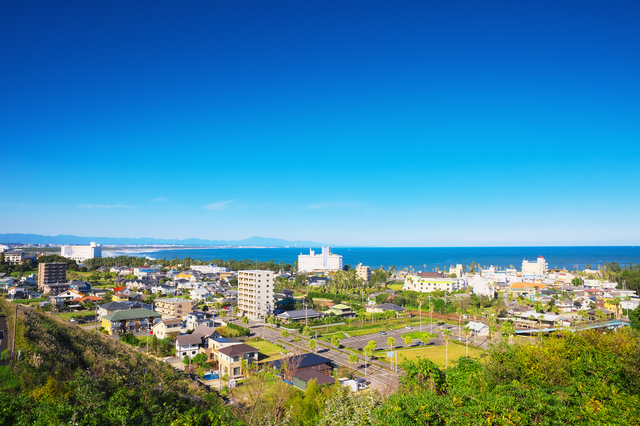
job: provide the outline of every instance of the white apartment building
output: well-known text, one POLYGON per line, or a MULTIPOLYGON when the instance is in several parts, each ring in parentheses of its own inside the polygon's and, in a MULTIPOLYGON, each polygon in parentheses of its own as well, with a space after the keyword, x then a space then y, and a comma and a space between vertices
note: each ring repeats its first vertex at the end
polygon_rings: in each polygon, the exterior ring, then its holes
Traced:
POLYGON ((89 246, 81 245, 69 245, 61 246, 61 256, 71 259, 81 263, 88 259, 97 258, 102 258, 102 249, 99 244, 94 243, 96 242, 91 242, 89 246))
POLYGON ((306 255, 300 254, 298 258, 298 272, 302 273, 306 272, 323 271, 321 272, 342 270, 343 266, 343 260, 341 255, 332 254, 331 247, 322 247, 322 254, 315 254, 314 251, 310 249, 310 254, 306 255))
POLYGON ((190 268, 191 270, 198 271, 204 274, 210 273, 214 273, 230 272, 230 269, 227 267, 223 267, 215 266, 211 264, 207 265, 191 265, 190 268))
POLYGON ((454 267, 450 267, 449 271, 449 275, 456 274, 457 279, 458 278, 462 278, 464 274, 464 269, 462 264, 458 264, 454 267))
POLYGON ((361 279, 366 282, 370 281, 371 277, 371 268, 367 266, 363 266, 361 262, 360 264, 357 265, 356 270, 356 274, 359 279, 361 279))
POLYGON ((238 272, 238 294, 237 296, 239 309, 251 319, 257 319, 261 316, 267 315, 273 310, 274 302, 274 293, 273 289, 274 283, 274 272, 263 270, 244 270, 238 272))
POLYGON ((447 291, 455 291, 464 286, 464 280, 460 279, 442 278, 430 278, 420 277, 419 274, 413 274, 407 276, 402 290, 408 290, 420 292, 447 291))
POLYGON ((546 261, 543 256, 539 256, 536 262, 530 262, 526 260, 523 260, 522 267, 522 273, 523 277, 531 276, 534 277, 542 277, 546 275, 548 269, 548 265, 546 261))

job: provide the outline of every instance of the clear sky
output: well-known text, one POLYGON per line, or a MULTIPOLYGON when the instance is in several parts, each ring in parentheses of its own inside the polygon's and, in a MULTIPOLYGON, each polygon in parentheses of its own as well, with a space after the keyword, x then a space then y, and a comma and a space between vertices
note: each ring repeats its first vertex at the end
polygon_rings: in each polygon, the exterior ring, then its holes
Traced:
POLYGON ((0 154, 4 182, 0 186, 0 233, 71 234, 85 236, 235 239, 257 236, 311 240, 346 245, 409 246, 566 245, 638 245, 640 237, 640 1, 270 1, 19 1, 3 2, 0 13, 0 154))

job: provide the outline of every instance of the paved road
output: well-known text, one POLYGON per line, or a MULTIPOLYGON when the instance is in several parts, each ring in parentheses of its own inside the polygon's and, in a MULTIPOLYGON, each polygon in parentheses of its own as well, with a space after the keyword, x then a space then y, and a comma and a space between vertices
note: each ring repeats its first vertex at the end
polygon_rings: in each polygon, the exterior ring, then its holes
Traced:
MULTIPOLYGON (((368 362, 366 380, 371 381, 371 387, 384 391, 396 390, 398 383, 397 376, 384 371, 381 363, 373 362, 368 362)), ((330 359, 337 365, 355 369, 362 375, 364 375, 364 360, 361 355, 357 364, 350 365, 348 361, 348 355, 330 348, 321 346, 316 349, 316 353, 330 359)), ((291 335, 284 339, 280 336, 280 330, 269 327, 264 327, 264 338, 276 344, 281 344, 284 340, 287 352, 294 352, 294 339, 298 334, 291 335)), ((306 341, 302 339, 297 345, 297 352, 309 352, 306 341)), ((263 337, 263 327, 257 325, 250 327, 257 337, 263 337)))
MULTIPOLYGON (((383 349, 388 347, 387 341, 389 337, 393 337, 395 340, 394 348, 402 348, 407 346, 401 336, 406 333, 420 331, 420 327, 416 326, 411 329, 404 328, 390 331, 387 331, 385 335, 380 334, 379 332, 355 337, 350 337, 340 340, 341 345, 362 351, 371 339, 375 341, 378 349, 383 349)), ((429 324, 422 324, 422 332, 431 332, 439 336, 431 339, 430 344, 440 345, 444 343, 441 333, 441 329, 447 329, 451 330, 451 336, 452 340, 458 340, 458 326, 446 324, 439 326, 434 323, 433 325, 429 324)), ((412 346, 416 346, 416 340, 414 339, 412 346)), ((464 341, 464 334, 461 339, 464 341)))

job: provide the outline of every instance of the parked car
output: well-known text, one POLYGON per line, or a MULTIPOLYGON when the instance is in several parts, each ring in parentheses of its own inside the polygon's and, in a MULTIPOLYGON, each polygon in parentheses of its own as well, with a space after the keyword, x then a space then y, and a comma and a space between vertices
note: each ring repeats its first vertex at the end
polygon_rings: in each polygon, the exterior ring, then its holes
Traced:
POLYGON ((381 336, 382 335, 386 335, 387 333, 384 331, 380 331, 381 336))
POLYGON ((406 326, 405 328, 409 330, 412 330, 414 328, 410 326, 406 326))
POLYGON ((73 323, 75 323, 78 321, 74 318, 71 318, 69 321, 73 323))

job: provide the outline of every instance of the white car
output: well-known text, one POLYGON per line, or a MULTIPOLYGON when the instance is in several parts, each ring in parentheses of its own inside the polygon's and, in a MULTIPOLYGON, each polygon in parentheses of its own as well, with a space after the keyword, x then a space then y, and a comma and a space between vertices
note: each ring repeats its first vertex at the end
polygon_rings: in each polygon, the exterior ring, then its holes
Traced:
POLYGON ((406 326, 405 328, 409 330, 412 330, 414 328, 410 326, 406 326))

